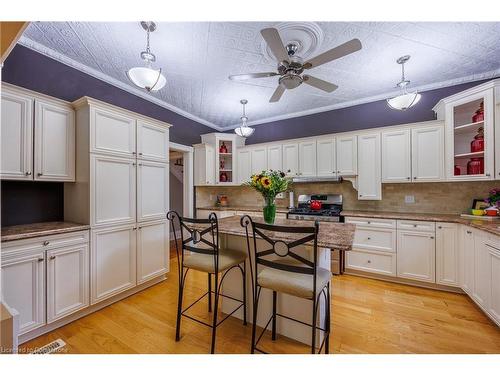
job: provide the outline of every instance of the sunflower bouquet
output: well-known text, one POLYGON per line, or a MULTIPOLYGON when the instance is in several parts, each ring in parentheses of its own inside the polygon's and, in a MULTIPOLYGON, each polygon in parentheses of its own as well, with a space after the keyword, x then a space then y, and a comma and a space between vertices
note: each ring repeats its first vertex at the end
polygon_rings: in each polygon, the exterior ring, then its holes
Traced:
POLYGON ((273 224, 276 212, 276 208, 275 201, 276 195, 287 190, 289 186, 289 180, 285 178, 285 174, 280 171, 268 170, 252 175, 250 180, 244 183, 244 185, 249 186, 261 193, 265 200, 265 207, 263 208, 264 218, 266 223, 273 224))

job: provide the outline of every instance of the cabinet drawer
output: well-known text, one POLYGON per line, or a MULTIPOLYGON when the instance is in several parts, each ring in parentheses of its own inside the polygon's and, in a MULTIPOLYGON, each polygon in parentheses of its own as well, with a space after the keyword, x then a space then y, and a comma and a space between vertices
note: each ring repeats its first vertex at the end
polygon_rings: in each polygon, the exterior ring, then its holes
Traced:
POLYGON ((386 229, 372 228, 368 229, 363 227, 356 227, 353 245, 354 249, 361 250, 381 251, 388 252, 396 252, 396 229, 386 229))
POLYGON ((363 226, 371 228, 396 228, 396 220, 384 219, 373 218, 359 217, 346 217, 344 222, 354 224, 357 226, 363 226))
POLYGON ((431 232, 435 232, 435 222, 427 221, 414 221, 402 220, 398 220, 397 223, 397 229, 405 230, 420 231, 431 232))
POLYGON ((352 250, 346 253, 346 268, 387 275, 396 276, 396 253, 371 252, 367 251, 352 250))

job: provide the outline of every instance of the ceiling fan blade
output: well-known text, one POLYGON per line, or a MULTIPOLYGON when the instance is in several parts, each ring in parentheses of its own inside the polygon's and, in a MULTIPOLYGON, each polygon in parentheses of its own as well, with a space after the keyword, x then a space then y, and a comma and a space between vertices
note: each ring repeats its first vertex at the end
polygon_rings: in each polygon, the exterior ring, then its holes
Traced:
POLYGON ((283 86, 279 85, 278 86, 271 97, 269 101, 270 102, 278 102, 285 91, 285 89, 283 86))
POLYGON ((230 75, 229 78, 231 80, 237 81, 250 79, 257 78, 261 78, 274 76, 279 75, 279 73, 273 72, 267 72, 263 73, 250 73, 246 74, 230 75))
POLYGON ((330 93, 336 90, 339 87, 336 85, 331 83, 315 77, 307 75, 303 75, 303 81, 304 83, 326 92, 330 93))
POLYGON ((305 69, 310 69, 321 65, 342 57, 348 55, 361 49, 362 47, 361 42, 357 39, 353 39, 345 43, 327 51, 313 58, 308 61, 303 65, 305 69))
POLYGON ((288 61, 289 58, 280 36, 278 30, 274 28, 268 28, 261 30, 261 34, 271 50, 274 55, 279 62, 284 61, 288 61))

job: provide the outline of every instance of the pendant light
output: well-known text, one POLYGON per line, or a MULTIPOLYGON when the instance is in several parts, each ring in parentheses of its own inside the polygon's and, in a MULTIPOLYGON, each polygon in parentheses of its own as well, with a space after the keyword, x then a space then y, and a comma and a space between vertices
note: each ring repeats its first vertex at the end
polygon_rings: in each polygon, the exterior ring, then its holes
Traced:
POLYGON ((239 100, 243 107, 243 114, 241 118, 242 122, 242 123, 239 127, 235 129, 235 133, 240 136, 245 138, 249 137, 253 134, 255 129, 248 126, 247 123, 248 118, 245 111, 245 105, 249 102, 245 99, 239 100))
POLYGON ((145 61, 146 66, 142 67, 134 67, 128 70, 127 75, 130 80, 137 86, 150 92, 153 91, 157 91, 164 87, 166 83, 166 79, 161 72, 161 69, 157 70, 152 68, 152 63, 156 61, 156 57, 150 50, 150 33, 156 30, 156 24, 151 21, 142 21, 140 24, 147 34, 147 42, 146 51, 140 52, 141 59, 145 61))
POLYGON ((396 62, 401 65, 402 69, 402 79, 397 85, 401 90, 401 94, 393 98, 387 100, 388 106, 393 109, 398 110, 406 110, 412 107, 420 101, 421 95, 416 92, 410 93, 407 91, 407 87, 411 81, 405 79, 404 64, 411 58, 408 54, 397 59, 396 62))

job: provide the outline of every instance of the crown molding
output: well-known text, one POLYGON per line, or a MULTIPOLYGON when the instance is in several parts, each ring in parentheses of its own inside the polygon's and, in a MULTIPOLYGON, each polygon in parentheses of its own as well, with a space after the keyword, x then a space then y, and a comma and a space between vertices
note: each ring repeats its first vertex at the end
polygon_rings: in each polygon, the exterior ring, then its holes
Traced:
POLYGON ((55 60, 107 83, 112 85, 125 91, 185 117, 204 125, 219 131, 223 131, 225 129, 190 113, 148 94, 147 92, 135 88, 97 70, 80 63, 56 51, 30 39, 29 37, 22 36, 18 43, 45 56, 55 60))

